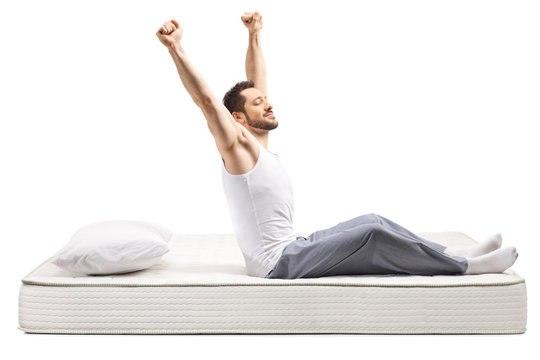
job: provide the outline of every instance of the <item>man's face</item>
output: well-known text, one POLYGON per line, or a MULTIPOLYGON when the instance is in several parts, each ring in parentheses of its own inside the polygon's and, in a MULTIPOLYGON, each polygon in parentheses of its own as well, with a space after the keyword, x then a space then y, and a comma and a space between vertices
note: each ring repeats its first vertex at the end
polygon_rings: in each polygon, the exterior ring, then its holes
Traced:
POLYGON ((241 93, 246 99, 244 107, 245 109, 245 118, 248 125, 253 128, 264 130, 272 130, 278 127, 278 123, 272 111, 272 106, 263 92, 255 88, 249 88, 243 90, 241 93))

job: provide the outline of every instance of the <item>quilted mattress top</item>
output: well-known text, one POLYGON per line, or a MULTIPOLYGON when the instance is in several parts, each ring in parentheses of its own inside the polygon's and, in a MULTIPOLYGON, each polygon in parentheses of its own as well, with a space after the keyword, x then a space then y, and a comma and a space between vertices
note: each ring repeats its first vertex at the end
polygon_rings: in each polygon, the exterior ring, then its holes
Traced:
MULTIPOLYGON (((54 286, 223 286, 308 285, 402 287, 444 287, 467 286, 497 286, 510 285, 525 282, 522 278, 510 269, 501 274, 464 275, 458 276, 362 275, 335 276, 303 279, 268 279, 248 276, 245 268, 243 256, 232 234, 198 234, 194 235, 175 235, 169 243, 171 251, 164 256, 159 264, 145 270, 113 276, 89 276, 74 274, 63 270, 51 263, 52 257, 46 261, 21 280, 24 284, 54 286)), ((420 236, 447 246, 466 246, 475 243, 473 239, 462 233, 456 232, 435 232, 433 233, 419 233, 420 236)))

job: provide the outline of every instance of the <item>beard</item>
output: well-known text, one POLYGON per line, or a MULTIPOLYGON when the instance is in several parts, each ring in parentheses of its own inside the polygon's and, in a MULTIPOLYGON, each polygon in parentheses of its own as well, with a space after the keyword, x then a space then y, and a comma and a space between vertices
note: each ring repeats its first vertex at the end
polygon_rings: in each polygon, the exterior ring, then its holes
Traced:
POLYGON ((258 129, 265 130, 272 130, 278 127, 278 123, 275 119, 271 121, 263 120, 252 120, 246 112, 245 114, 248 126, 258 129))

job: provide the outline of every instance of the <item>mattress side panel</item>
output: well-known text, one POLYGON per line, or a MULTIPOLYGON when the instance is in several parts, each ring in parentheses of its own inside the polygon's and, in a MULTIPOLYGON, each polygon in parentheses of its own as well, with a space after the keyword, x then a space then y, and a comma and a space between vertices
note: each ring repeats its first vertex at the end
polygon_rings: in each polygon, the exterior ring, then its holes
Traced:
POLYGON ((525 331, 527 312, 526 288, 524 283, 505 286, 418 288, 310 286, 138 287, 57 287, 21 285, 19 299, 19 325, 23 331, 38 333, 122 333, 131 334, 160 333, 195 334, 216 333, 375 333, 389 334, 412 333, 481 333, 521 333, 525 331))

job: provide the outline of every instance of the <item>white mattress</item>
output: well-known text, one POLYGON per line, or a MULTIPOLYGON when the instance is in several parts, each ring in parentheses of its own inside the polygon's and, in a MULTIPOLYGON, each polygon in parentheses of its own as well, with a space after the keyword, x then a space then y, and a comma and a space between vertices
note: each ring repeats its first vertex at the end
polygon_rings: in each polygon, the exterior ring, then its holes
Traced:
MULTIPOLYGON (((240 250, 231 234, 221 235, 177 235, 170 241, 171 251, 164 256, 161 263, 147 270, 117 276, 79 276, 61 270, 48 260, 22 279, 19 298, 19 329, 31 333, 145 334, 272 333, 353 333, 418 334, 449 333, 459 334, 524 333, 526 328, 527 302, 525 280, 511 270, 503 274, 492 274, 457 276, 338 276, 293 280, 256 278, 247 275, 240 250)), ((421 233, 425 238, 447 245, 459 246, 474 243, 467 235, 457 232, 421 233)))

